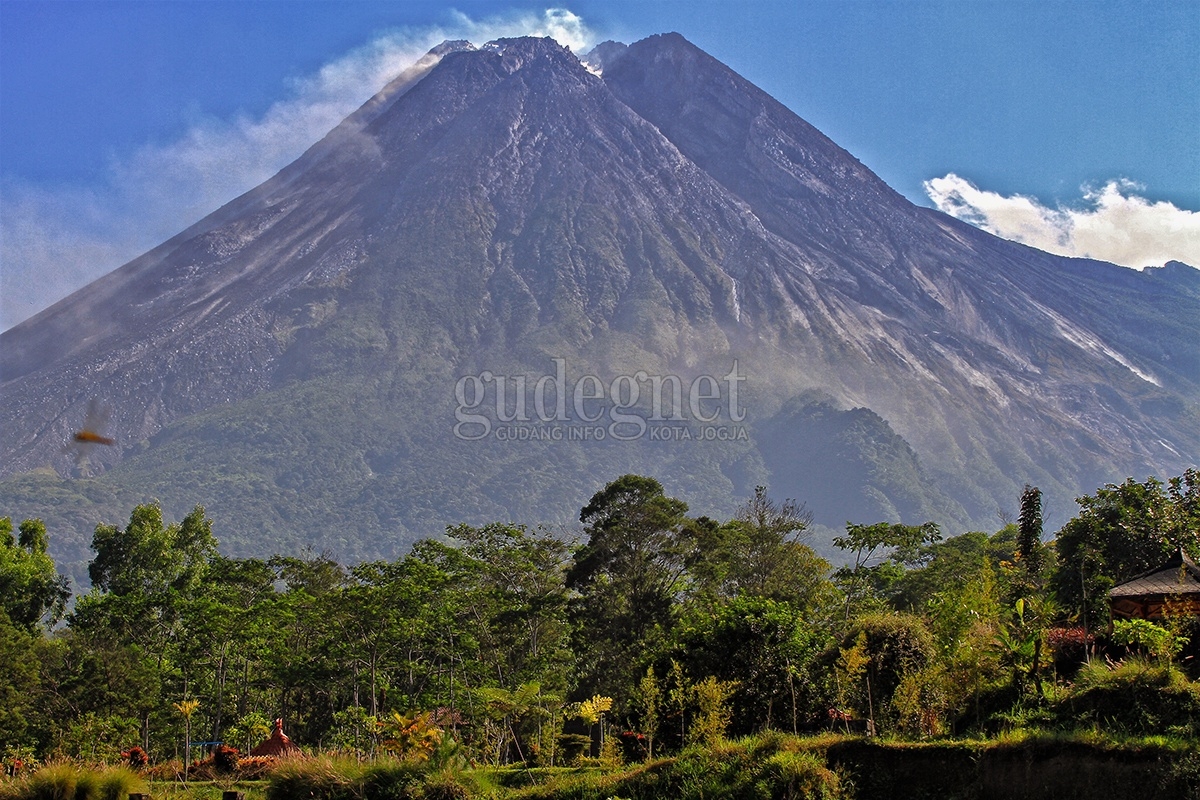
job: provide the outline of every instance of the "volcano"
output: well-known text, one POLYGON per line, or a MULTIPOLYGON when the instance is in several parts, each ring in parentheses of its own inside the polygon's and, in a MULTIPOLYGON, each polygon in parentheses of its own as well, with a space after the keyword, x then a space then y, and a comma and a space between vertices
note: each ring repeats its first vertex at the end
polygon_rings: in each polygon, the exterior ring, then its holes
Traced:
POLYGON ((820 523, 936 520, 952 532, 995 525, 996 512, 1014 508, 1026 482, 1044 490, 1048 521, 1072 515, 1071 498, 1127 476, 1174 475, 1200 460, 1200 271, 1178 263, 1139 272, 1100 262, 1063 258, 1000 239, 901 197, 858 161, 774 99, 675 33, 630 44, 607 43, 581 59, 548 38, 446 43, 430 53, 278 175, 159 246, 0 336, 0 498, 5 514, 46 518, 61 561, 80 577, 95 522, 123 520, 133 504, 156 498, 175 517, 203 503, 228 553, 254 556, 314 547, 346 560, 393 556, 451 523, 500 520, 565 526, 597 487, 625 472, 653 475, 697 513, 727 514, 758 485, 806 502, 820 523), (107 435, 117 442, 78 460, 63 450, 93 400, 110 409, 107 435))

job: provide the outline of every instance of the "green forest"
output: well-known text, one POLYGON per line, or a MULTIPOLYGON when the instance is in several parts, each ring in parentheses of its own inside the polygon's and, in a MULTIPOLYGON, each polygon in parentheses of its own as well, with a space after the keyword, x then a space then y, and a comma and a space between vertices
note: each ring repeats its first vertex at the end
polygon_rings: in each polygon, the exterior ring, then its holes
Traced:
POLYGON ((849 523, 833 543, 844 557, 836 569, 809 546, 811 516, 803 504, 757 489, 728 521, 693 516, 653 478, 627 474, 602 487, 580 511, 578 538, 510 523, 453 527, 398 560, 345 565, 319 551, 240 560, 221 556, 211 521, 199 505, 178 523, 166 520, 157 504, 137 505, 125 523, 96 525, 88 591, 74 597, 47 551, 51 535, 41 521, 0 519, 0 749, 9 778, 0 779, 0 797, 115 797, 147 782, 259 780, 252 792, 284 797, 903 797, 872 781, 905 773, 888 758, 933 759, 943 766, 921 780, 955 780, 973 798, 1001 749, 1061 753, 1084 747, 1094 763, 1124 762, 1142 796, 1200 796, 1200 623, 1182 610, 1155 621, 1110 619, 1108 589, 1183 552, 1200 558, 1200 471, 1109 485, 1078 501, 1077 515, 1052 535, 1042 529, 1041 492, 1026 486, 1017 518, 993 531, 948 535, 935 524, 849 523), (275 762, 245 755, 269 734, 276 718, 307 757, 275 762), (50 781, 92 788, 92 794, 39 794, 50 781), (96 770, 124 764, 120 779, 96 770))

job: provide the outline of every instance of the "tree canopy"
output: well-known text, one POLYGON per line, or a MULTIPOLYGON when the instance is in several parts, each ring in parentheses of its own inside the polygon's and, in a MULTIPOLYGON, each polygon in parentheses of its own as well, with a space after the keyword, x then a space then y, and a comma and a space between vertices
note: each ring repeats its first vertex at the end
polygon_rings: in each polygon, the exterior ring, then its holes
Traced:
POLYGON ((1192 664, 1186 644, 1200 639, 1178 621, 1118 626, 1109 637, 1105 587, 1156 565, 1178 546, 1195 553, 1200 525, 1200 476, 1191 470, 1178 478, 1108 485, 1079 500, 1079 512, 1049 544, 1041 542, 1041 492, 1026 486, 1019 524, 947 537, 935 524, 851 523, 832 542, 846 557, 836 569, 809 547, 810 520, 803 503, 773 498, 761 485, 726 521, 694 516, 654 478, 626 474, 600 488, 581 510, 579 539, 509 523, 454 526, 396 560, 343 564, 330 553, 302 552, 261 559, 224 556, 202 506, 172 523, 154 503, 134 507, 126 524, 97 524, 89 573, 94 584, 64 617, 67 588, 47 553, 53 532, 36 520, 0 522, 0 738, 43 755, 110 759, 135 743, 161 759, 192 738, 251 745, 275 718, 284 718, 294 740, 366 754, 428 750, 447 735, 479 762, 561 764, 580 751, 612 759, 619 739, 631 757, 758 731, 866 727, 887 734, 920 735, 993 730, 1032 709, 1046 719, 1057 697, 1074 698, 1068 682, 1088 665, 1146 657, 1164 670, 1192 664))

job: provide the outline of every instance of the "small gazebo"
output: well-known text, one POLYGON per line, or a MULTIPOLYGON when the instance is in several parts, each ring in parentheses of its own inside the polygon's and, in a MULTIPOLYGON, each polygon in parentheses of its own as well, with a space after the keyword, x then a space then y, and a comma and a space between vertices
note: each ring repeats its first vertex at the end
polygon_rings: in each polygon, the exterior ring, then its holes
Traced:
POLYGON ((298 755, 302 752, 299 747, 290 740, 283 732, 283 726, 282 719, 275 719, 274 728, 271 736, 249 752, 248 756, 262 756, 276 758, 298 755))
POLYGON ((1109 591, 1110 611, 1113 619, 1136 619, 1159 620, 1172 615, 1200 616, 1200 567, 1180 548, 1173 557, 1160 566, 1115 586, 1109 591))

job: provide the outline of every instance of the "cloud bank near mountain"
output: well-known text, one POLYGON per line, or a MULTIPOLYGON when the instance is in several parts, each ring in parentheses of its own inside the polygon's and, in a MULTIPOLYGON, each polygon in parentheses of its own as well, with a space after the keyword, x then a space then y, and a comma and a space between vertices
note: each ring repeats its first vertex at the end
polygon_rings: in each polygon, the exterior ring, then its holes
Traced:
POLYGON ((1138 194, 1146 188, 1128 180, 1110 180, 1100 188, 1084 187, 1082 206, 1052 208, 1031 197, 1020 195, 1007 196, 980 188, 954 173, 924 182, 925 191, 938 209, 998 236, 1060 255, 1098 259, 1138 269, 1175 260, 1200 267, 1200 213, 1180 208, 1168 202, 1150 200, 1138 194))

